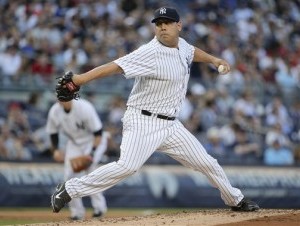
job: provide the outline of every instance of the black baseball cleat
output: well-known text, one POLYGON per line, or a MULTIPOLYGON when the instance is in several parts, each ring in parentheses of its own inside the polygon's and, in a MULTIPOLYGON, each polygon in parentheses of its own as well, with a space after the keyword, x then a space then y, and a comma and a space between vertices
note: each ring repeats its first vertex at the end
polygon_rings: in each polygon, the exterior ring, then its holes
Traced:
POLYGON ((256 211, 260 209, 260 207, 254 202, 248 199, 244 198, 239 202, 240 203, 236 206, 231 207, 231 210, 234 211, 247 212, 256 211))
POLYGON ((65 188, 65 183, 61 183, 63 184, 58 184, 54 193, 51 197, 51 204, 53 211, 53 212, 58 213, 65 205, 67 203, 71 201, 71 198, 67 192, 65 188))

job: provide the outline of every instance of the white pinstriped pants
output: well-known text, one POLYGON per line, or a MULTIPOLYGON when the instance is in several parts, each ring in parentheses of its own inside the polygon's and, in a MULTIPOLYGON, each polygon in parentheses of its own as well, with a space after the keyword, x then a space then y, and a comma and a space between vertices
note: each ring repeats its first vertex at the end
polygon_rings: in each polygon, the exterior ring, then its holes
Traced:
POLYGON ((209 155, 200 143, 182 124, 179 120, 171 121, 161 119, 151 116, 142 115, 140 111, 129 107, 123 118, 123 137, 120 149, 121 149, 120 159, 116 162, 109 163, 98 168, 91 173, 80 178, 75 178, 71 179, 66 182, 66 189, 71 198, 76 198, 91 195, 108 189, 124 179, 138 171, 153 153, 157 150, 167 154, 178 161, 185 166, 191 168, 204 174, 209 180, 213 186, 219 189, 221 197, 226 205, 231 206, 235 206, 241 201, 244 196, 239 189, 232 187, 228 179, 223 170, 215 159, 209 155))

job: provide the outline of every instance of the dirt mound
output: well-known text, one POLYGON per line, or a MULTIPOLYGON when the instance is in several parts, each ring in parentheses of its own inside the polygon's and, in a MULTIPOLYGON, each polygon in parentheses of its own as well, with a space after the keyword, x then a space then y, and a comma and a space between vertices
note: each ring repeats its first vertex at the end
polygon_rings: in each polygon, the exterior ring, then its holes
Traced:
POLYGON ((95 220, 93 219, 89 219, 81 221, 62 221, 50 223, 38 224, 29 224, 32 225, 48 226, 52 225, 61 226, 68 225, 81 226, 92 225, 119 226, 117 225, 128 226, 162 225, 183 226, 211 226, 216 225, 221 226, 236 226, 240 225, 247 226, 282 226, 286 225, 291 226, 300 226, 300 210, 279 210, 261 209, 260 211, 256 212, 245 213, 233 212, 227 209, 217 209, 215 210, 204 210, 192 212, 182 212, 170 214, 157 214, 146 216, 116 217, 106 217, 102 219, 95 220))

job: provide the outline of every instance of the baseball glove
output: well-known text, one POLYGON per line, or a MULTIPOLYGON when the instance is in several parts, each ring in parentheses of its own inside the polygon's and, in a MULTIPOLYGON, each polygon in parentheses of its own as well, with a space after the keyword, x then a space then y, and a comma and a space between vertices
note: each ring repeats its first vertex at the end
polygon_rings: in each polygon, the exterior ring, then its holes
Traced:
POLYGON ((93 161, 92 157, 89 155, 84 155, 70 159, 71 166, 74 172, 78 173, 79 172, 85 170, 90 167, 93 161))
POLYGON ((56 91, 57 99, 60 101, 65 102, 70 101, 73 99, 77 99, 79 98, 79 94, 80 86, 78 86, 72 81, 72 77, 74 76, 73 72, 69 71, 62 75, 64 76, 58 77, 58 81, 56 87, 56 91))

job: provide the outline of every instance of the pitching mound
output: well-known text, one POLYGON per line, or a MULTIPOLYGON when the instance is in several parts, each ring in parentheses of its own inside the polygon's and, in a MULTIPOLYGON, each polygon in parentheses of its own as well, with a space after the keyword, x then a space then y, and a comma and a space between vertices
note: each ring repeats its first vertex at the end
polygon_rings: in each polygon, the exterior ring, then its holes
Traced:
POLYGON ((171 214, 158 214, 146 216, 116 217, 110 218, 109 216, 102 219, 89 219, 82 221, 59 221, 51 223, 39 224, 29 224, 34 225, 48 226, 52 225, 61 226, 68 225, 81 226, 92 225, 119 226, 117 225, 128 226, 162 225, 183 226, 211 226, 215 225, 222 226, 266 226, 300 226, 300 210, 277 210, 263 209, 257 212, 243 213, 233 212, 227 209, 218 209, 216 210, 206 210, 191 212, 183 212, 171 214))

